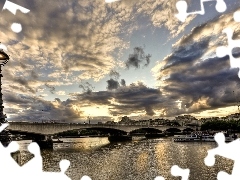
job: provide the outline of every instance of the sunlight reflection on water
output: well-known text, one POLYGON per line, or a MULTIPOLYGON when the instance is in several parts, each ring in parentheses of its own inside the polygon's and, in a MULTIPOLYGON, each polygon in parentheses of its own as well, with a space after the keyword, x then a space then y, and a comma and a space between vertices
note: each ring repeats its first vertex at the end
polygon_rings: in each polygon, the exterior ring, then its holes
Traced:
MULTIPOLYGON (((217 157, 215 165, 212 167, 205 166, 204 159, 207 154, 207 150, 216 147, 215 143, 175 143, 170 139, 154 139, 148 140, 146 139, 137 141, 110 144, 106 138, 77 138, 73 139, 61 139, 65 142, 54 145, 54 150, 42 150, 44 171, 59 171, 59 163, 61 159, 70 159, 71 165, 67 172, 67 175, 74 180, 79 180, 84 175, 88 175, 94 180, 121 180, 125 179, 132 180, 140 180, 153 179, 157 176, 161 175, 168 179, 178 180, 179 178, 171 176, 170 172, 171 166, 176 164, 183 168, 190 168, 190 180, 211 180, 216 179, 218 172, 222 170, 230 173, 232 168, 233 162, 221 157, 217 157)), ((21 160, 22 164, 28 161, 32 156, 26 151, 27 142, 20 142, 21 160)))

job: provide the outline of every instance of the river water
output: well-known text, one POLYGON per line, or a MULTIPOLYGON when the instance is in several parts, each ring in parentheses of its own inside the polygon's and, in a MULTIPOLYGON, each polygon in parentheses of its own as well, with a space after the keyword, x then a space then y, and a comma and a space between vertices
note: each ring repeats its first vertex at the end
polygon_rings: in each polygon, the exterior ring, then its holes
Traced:
MULTIPOLYGON (((154 180, 154 178, 161 175, 167 180, 178 180, 181 178, 172 176, 170 170, 172 166, 176 164, 182 168, 190 168, 190 180, 216 180, 218 171, 226 171, 227 173, 231 173, 233 165, 232 161, 219 156, 216 157, 215 166, 209 167, 204 164, 204 159, 207 154, 207 150, 217 147, 217 144, 213 142, 207 142, 203 143, 197 142, 193 142, 183 143, 173 142, 171 138, 163 139, 136 139, 131 142, 117 143, 109 143, 108 138, 74 138, 70 139, 62 139, 64 143, 54 144, 54 150, 43 150, 42 152, 44 171, 60 171, 59 166, 60 159, 67 159, 72 163, 66 173, 72 180, 80 180, 83 175, 88 175, 94 180, 154 180)), ((27 163, 26 162, 33 157, 27 150, 27 146, 30 141, 19 141, 20 146, 21 164, 27 163)))

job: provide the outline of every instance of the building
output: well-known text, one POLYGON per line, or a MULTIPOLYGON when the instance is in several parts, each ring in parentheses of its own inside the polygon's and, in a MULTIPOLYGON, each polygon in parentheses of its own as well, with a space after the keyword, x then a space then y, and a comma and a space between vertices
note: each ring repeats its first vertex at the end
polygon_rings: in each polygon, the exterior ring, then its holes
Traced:
POLYGON ((122 117, 121 121, 118 122, 118 124, 123 125, 131 125, 135 124, 135 121, 130 119, 129 117, 125 116, 123 117, 122 117))

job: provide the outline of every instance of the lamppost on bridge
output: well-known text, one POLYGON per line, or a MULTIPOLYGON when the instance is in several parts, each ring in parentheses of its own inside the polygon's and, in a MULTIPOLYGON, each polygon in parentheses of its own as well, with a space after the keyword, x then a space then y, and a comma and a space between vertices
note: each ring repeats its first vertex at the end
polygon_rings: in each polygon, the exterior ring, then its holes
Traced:
MULTIPOLYGON (((6 116, 3 112, 3 107, 4 109, 2 95, 3 95, 2 92, 2 79, 1 79, 3 76, 1 72, 2 71, 1 67, 5 65, 9 60, 9 56, 1 49, 0 50, 0 125, 5 124, 3 123, 7 123, 6 116)), ((8 130, 3 130, 0 134, 0 140, 3 145, 7 145, 11 140, 11 138, 10 138, 8 130)))
POLYGON ((1 72, 2 71, 1 67, 5 65, 9 60, 9 56, 1 49, 0 50, 0 122, 1 124, 4 123, 8 122, 4 119, 7 117, 3 114, 3 110, 4 106, 3 107, 2 92, 2 83, 1 79, 3 76, 1 72))

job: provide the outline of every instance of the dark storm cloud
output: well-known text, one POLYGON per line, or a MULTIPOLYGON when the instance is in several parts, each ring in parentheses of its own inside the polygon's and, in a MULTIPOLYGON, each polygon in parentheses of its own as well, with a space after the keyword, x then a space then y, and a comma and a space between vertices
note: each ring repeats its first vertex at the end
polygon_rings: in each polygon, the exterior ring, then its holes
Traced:
POLYGON ((181 71, 182 67, 184 69, 186 69, 186 66, 190 66, 189 67, 193 66, 195 62, 197 62, 200 57, 204 54, 208 47, 209 41, 211 39, 207 38, 205 38, 199 42, 196 42, 189 44, 186 46, 175 47, 173 50, 173 53, 165 59, 165 63, 166 63, 164 67, 161 68, 163 69, 162 71, 163 75, 167 73, 168 73, 168 69, 172 72, 176 72, 181 71))
POLYGON ((121 83, 120 81, 121 86, 126 86, 126 81, 123 79, 121 79, 121 83))
POLYGON ((114 91, 108 91, 92 92, 91 96, 86 93, 80 94, 74 94, 72 95, 74 99, 79 102, 90 104, 108 105, 110 107, 109 110, 111 114, 115 116, 126 115, 130 114, 137 111, 145 111, 147 115, 151 116, 155 114, 154 109, 158 110, 162 106, 164 106, 164 98, 161 94, 161 92, 157 89, 149 88, 145 85, 139 82, 140 83, 134 84, 134 83, 124 87, 120 87, 114 91), (112 103, 113 98, 116 103, 118 104, 112 103))
POLYGON ((20 104, 22 106, 30 106, 30 105, 33 101, 33 99, 27 97, 22 95, 19 95, 8 92, 4 92, 3 100, 9 103, 18 104, 20 104))
POLYGON ((109 74, 109 76, 115 79, 115 80, 119 79, 120 75, 117 71, 113 70, 111 70, 109 74))
POLYGON ((140 65, 143 63, 145 63, 144 66, 148 66, 149 62, 150 64, 150 59, 151 55, 149 54, 145 55, 145 53, 142 47, 135 47, 134 49, 134 53, 129 55, 129 57, 127 61, 124 63, 126 63, 126 67, 129 68, 131 67, 140 68, 140 65))
POLYGON ((29 81, 21 77, 13 77, 12 81, 13 79, 13 83, 14 82, 19 84, 23 86, 29 91, 32 93, 36 93, 36 89, 35 91, 31 86, 30 88, 29 81))
POLYGON ((118 81, 115 80, 111 78, 110 80, 107 80, 107 90, 112 90, 116 89, 120 86, 118 81))
POLYGON ((80 88, 84 90, 82 91, 88 93, 86 94, 91 94, 91 93, 94 89, 94 87, 88 82, 82 84, 80 84, 79 87, 80 88))
POLYGON ((53 95, 55 91, 55 87, 50 85, 47 83, 45 83, 45 86, 50 89, 50 91, 53 95))
POLYGON ((14 117, 16 118, 11 118, 11 120, 27 120, 31 121, 50 120, 64 120, 71 121, 77 119, 81 116, 82 111, 75 109, 74 110, 74 105, 78 104, 77 103, 76 101, 68 99, 66 101, 62 101, 58 98, 55 99, 55 101, 47 101, 38 98, 25 95, 17 95, 11 92, 4 92, 4 101, 11 106, 11 105, 15 105, 10 108, 5 108, 5 113, 13 115, 11 114, 17 115, 15 114, 19 115, 14 117), (19 106, 16 108, 14 107, 19 106))
POLYGON ((156 114, 155 113, 152 108, 151 106, 147 106, 145 107, 146 115, 152 116, 156 114))
MULTIPOLYGON (((173 53, 165 59, 165 64, 160 71, 159 76, 159 80, 165 76, 169 76, 163 82, 167 85, 162 88, 163 92, 167 92, 168 99, 176 100, 181 99, 182 101, 182 105, 189 113, 209 109, 213 109, 227 106, 236 104, 236 98, 234 97, 233 90, 236 94, 240 95, 240 88, 239 79, 237 75, 238 69, 230 69, 229 58, 228 56, 221 58, 216 57, 208 58, 201 60, 201 58, 208 48, 209 38, 205 37, 198 42, 189 43, 184 46, 182 43, 180 47, 174 49, 173 53)), ((169 109, 167 111, 168 115, 174 115, 177 113, 169 109)), ((238 51, 234 55, 240 58, 240 52, 238 51)))

